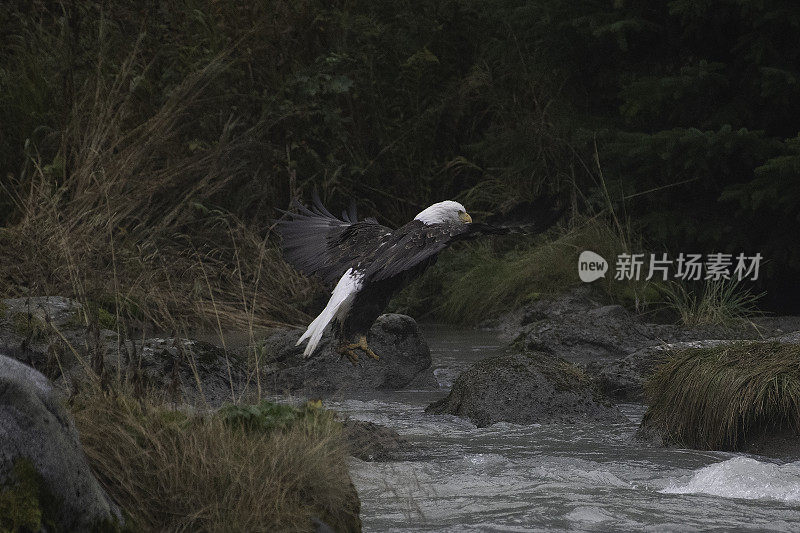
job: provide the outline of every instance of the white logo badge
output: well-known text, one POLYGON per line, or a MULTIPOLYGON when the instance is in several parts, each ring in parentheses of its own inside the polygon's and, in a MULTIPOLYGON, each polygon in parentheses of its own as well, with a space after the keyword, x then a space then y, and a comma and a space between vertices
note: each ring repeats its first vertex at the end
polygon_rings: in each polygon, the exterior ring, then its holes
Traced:
POLYGON ((608 263, 603 257, 594 252, 586 250, 581 253, 578 260, 578 273, 581 280, 588 283, 596 280, 604 276, 608 269, 608 263))

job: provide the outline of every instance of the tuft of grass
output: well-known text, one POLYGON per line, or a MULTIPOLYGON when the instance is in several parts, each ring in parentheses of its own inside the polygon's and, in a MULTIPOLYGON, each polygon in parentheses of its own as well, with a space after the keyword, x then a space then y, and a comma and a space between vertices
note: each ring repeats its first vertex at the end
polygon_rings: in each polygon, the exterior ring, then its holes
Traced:
POLYGON ((88 301, 80 308, 75 310, 68 322, 69 326, 82 327, 91 324, 97 324, 101 329, 112 330, 116 330, 118 325, 115 314, 102 306, 94 302, 88 301))
MULTIPOLYGON (((592 250, 613 263, 613 257, 629 248, 625 239, 609 224, 603 220, 596 218, 577 221, 575 227, 562 229, 534 240, 521 238, 517 235, 507 236, 507 242, 521 243, 508 250, 496 250, 497 243, 488 240, 465 244, 445 253, 438 263, 394 300, 390 308, 416 316, 458 323, 475 323, 546 295, 551 295, 582 283, 578 277, 577 258, 583 250, 592 250)), ((607 276, 595 282, 608 295, 625 299, 622 282, 611 283, 607 276)), ((633 290, 626 286, 624 290, 633 290)))
POLYGON ((666 442, 697 449, 740 450, 749 442, 770 432, 789 431, 800 435, 800 346, 775 342, 738 342, 716 347, 688 349, 670 354, 647 381, 646 390, 651 402, 642 422, 642 428, 654 429, 662 434, 666 442))
POLYGON ((701 326, 705 325, 726 326, 732 326, 747 320, 758 314, 757 303, 764 293, 754 294, 748 289, 743 288, 738 280, 718 280, 705 282, 700 288, 691 289, 684 284, 676 282, 661 286, 662 291, 667 307, 675 312, 680 318, 681 323, 687 326, 701 326))
POLYGON ((313 518, 320 519, 338 531, 359 531, 360 527, 358 497, 348 475, 346 447, 341 436, 341 426, 331 415, 301 416, 302 409, 285 409, 266 403, 254 408, 229 407, 216 415, 199 415, 175 411, 153 400, 136 400, 128 396, 97 393, 76 398, 73 412, 85 451, 93 469, 108 492, 128 514, 132 529, 141 530, 266 531, 311 531, 313 518), (246 423, 250 430, 241 432, 241 422, 246 423))
POLYGON ((302 408, 298 408, 291 405, 262 400, 260 403, 240 405, 228 404, 221 407, 217 413, 229 426, 246 430, 266 432, 286 429, 297 423, 303 423, 318 417, 332 416, 331 412, 315 407, 313 403, 308 403, 302 408), (305 420, 306 416, 311 418, 305 420))

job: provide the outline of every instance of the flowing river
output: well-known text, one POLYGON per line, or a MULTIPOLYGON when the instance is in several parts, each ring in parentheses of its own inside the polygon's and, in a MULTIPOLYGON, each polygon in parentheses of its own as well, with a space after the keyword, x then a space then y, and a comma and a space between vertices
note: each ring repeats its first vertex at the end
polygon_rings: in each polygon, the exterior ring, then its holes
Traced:
POLYGON ((446 394, 454 378, 473 362, 499 352, 500 344, 493 333, 429 326, 423 328, 432 353, 438 389, 390 392, 368 398, 326 402, 326 406, 346 412, 350 417, 392 427, 412 443, 413 450, 399 460, 386 462, 351 461, 351 473, 361 499, 361 515, 365 531, 625 531, 636 530, 661 531, 800 531, 800 462, 779 464, 762 457, 655 447, 632 439, 645 408, 641 404, 620 406, 630 422, 614 424, 543 425, 523 426, 501 423, 483 429, 456 417, 424 414, 425 406, 446 394))

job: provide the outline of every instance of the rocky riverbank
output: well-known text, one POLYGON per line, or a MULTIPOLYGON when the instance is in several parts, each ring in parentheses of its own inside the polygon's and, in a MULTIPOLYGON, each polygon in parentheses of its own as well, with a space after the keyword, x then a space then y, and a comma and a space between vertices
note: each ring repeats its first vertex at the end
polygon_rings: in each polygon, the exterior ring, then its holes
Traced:
MULTIPOLYGON (((258 341, 224 348, 208 341, 171 336, 119 335, 110 317, 99 316, 87 326, 82 305, 63 297, 2 300, 0 307, 0 345, 11 366, 24 369, 64 398, 91 387, 100 389, 120 380, 142 391, 151 391, 176 406, 200 406, 211 410, 234 399, 243 406, 260 391, 262 395, 286 395, 339 399, 402 390, 436 390, 439 386, 432 372, 430 351, 415 321, 408 316, 390 314, 380 317, 370 332, 370 344, 382 358, 378 361, 366 358, 355 367, 339 356, 327 335, 314 355, 306 359, 296 342, 302 331, 296 328, 275 330, 258 341)), ((652 322, 619 306, 599 302, 586 286, 552 298, 539 300, 483 326, 498 332, 508 343, 503 354, 481 359, 456 377, 447 396, 428 406, 426 413, 457 415, 482 428, 502 421, 515 424, 614 423, 623 419, 614 402, 646 402, 645 386, 666 360, 695 349, 726 349, 743 339, 779 342, 782 346, 800 344, 800 319, 789 317, 763 317, 733 328, 683 328, 672 324, 652 322)), ((343 419, 341 427, 347 442, 346 452, 365 461, 385 461, 408 453, 410 444, 396 431, 370 422, 343 419)), ((782 426, 776 431, 763 431, 736 449, 784 458, 798 455, 798 435, 782 426)), ((640 434, 666 445, 688 445, 671 437, 668 426, 652 423, 656 416, 646 417, 640 434)), ((100 490, 82 494, 99 494, 95 507, 106 510, 83 518, 106 523, 121 518, 112 500, 100 490)), ((19 468, 17 458, 26 454, 19 446, 0 470, 7 487, 19 468)), ((49 409, 65 429, 67 436, 58 438, 74 448, 75 440, 70 441, 68 416, 49 409)), ((21 397, 36 398, 33 394, 4 396, 5 405, 13 406, 21 397)), ((32 460, 35 472, 54 474, 38 463, 32 460)))
POLYGON ((800 317, 761 316, 730 326, 683 327, 669 322, 648 320, 647 316, 638 315, 618 305, 605 304, 588 286, 581 286, 554 297, 544 298, 513 311, 499 318, 484 322, 481 326, 492 330, 519 349, 537 351, 559 357, 583 367, 600 391, 616 401, 644 402, 644 381, 665 354, 689 347, 713 346, 738 340, 756 340, 781 339, 791 343, 792 333, 800 331, 800 317))
MULTIPOLYGON (((274 490, 301 497, 271 515, 280 523, 300 524, 306 519, 319 531, 359 531, 358 498, 348 476, 344 459, 348 453, 366 461, 388 460, 408 445, 396 431, 374 424, 344 419, 313 405, 304 409, 276 404, 247 405, 256 392, 254 360, 262 364, 258 371, 273 379, 264 381, 261 393, 299 393, 322 396, 391 388, 431 379, 429 351, 412 319, 398 315, 382 316, 373 329, 374 346, 384 355, 382 361, 356 367, 334 355, 327 342, 312 358, 302 358, 295 344, 300 330, 279 331, 257 344, 228 350, 208 342, 168 335, 132 339, 119 335, 110 322, 95 320, 86 325, 84 307, 72 299, 56 297, 0 300, 0 511, 0 529, 121 529, 122 515, 117 504, 142 497, 127 493, 144 482, 154 494, 180 481, 161 482, 156 476, 146 481, 132 479, 153 468, 180 478, 182 469, 211 460, 203 441, 205 435, 216 440, 221 453, 232 453, 215 461, 218 476, 235 475, 237 468, 263 469, 261 482, 267 483, 276 475, 274 490), (238 446, 261 448, 267 461, 252 466, 236 463, 238 446), (267 437, 239 435, 236 419, 248 424, 265 416, 267 437), (116 464, 118 458, 127 453, 153 461, 137 466, 136 461, 116 464), (78 420, 85 453, 70 413, 64 406, 68 397, 78 420), (89 468, 101 474, 112 497, 103 489, 89 468), (235 408, 228 406, 218 418, 216 407, 239 399, 235 408), (280 472, 282 467, 294 470, 291 476, 280 472), (128 452, 114 451, 127 442, 128 452), (301 476, 303 467, 313 470, 301 476), (226 427, 231 415, 234 426, 226 427)), ((159 519, 160 506, 181 506, 171 490, 136 517, 135 524, 188 524, 193 513, 183 513, 176 507, 159 519)), ((245 477, 238 477, 231 490, 241 490, 241 502, 253 497, 245 477)), ((193 498, 187 487, 185 499, 193 498)))

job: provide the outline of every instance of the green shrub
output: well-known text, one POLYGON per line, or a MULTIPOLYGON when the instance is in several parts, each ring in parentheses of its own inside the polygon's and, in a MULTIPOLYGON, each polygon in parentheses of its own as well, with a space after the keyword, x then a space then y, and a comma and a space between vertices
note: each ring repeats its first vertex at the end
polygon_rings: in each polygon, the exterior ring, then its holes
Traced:
POLYGON ((305 404, 301 409, 290 405, 277 403, 262 399, 261 403, 237 405, 228 404, 219 409, 217 413, 226 423, 232 427, 253 431, 269 432, 275 430, 284 430, 296 424, 303 424, 321 417, 330 417, 332 414, 314 406, 313 402, 305 404))

